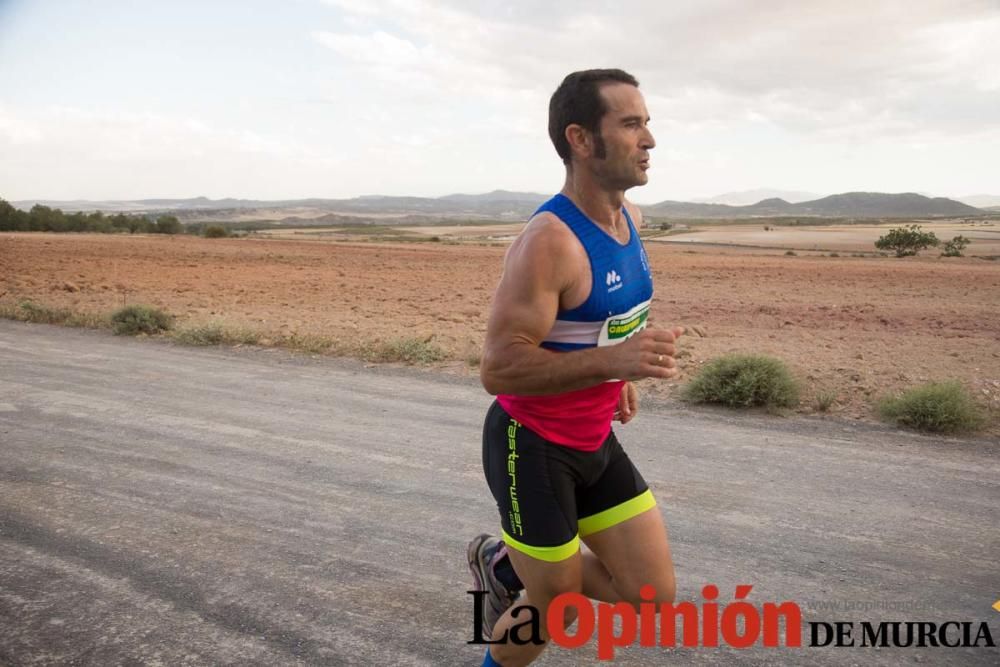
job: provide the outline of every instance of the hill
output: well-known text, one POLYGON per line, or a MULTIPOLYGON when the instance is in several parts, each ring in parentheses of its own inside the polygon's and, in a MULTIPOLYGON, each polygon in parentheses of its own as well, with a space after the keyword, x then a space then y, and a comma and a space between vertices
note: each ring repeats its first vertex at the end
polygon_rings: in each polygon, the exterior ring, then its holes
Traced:
MULTIPOLYGON (((548 196, 536 193, 498 190, 481 194, 454 194, 436 198, 372 195, 346 199, 315 198, 271 201, 227 198, 214 200, 203 197, 184 199, 147 199, 124 201, 67 201, 31 200, 10 202, 25 211, 37 203, 59 209, 65 212, 101 210, 107 212, 175 212, 184 220, 268 219, 276 221, 299 215, 303 219, 316 219, 329 214, 362 218, 383 216, 388 219, 454 218, 522 220, 529 216, 548 196)), ((985 215, 986 211, 946 198, 933 198, 914 193, 895 194, 852 192, 796 203, 779 198, 767 198, 750 205, 738 206, 710 203, 667 201, 641 206, 646 215, 669 218, 740 218, 781 216, 871 218, 952 217, 985 215)))
POLYGON ((667 201, 642 208, 647 215, 663 217, 679 217, 730 218, 776 216, 884 218, 983 216, 984 211, 950 199, 938 197, 932 198, 914 193, 891 194, 881 193, 853 192, 824 197, 820 199, 793 204, 781 199, 767 199, 748 206, 731 206, 719 204, 702 204, 667 201))
POLYGON ((759 188, 757 189, 725 193, 709 198, 703 198, 690 200, 694 203, 722 204, 734 206, 742 206, 754 204, 766 199, 781 199, 788 202, 794 203, 819 199, 824 196, 810 192, 777 190, 768 188, 759 188))

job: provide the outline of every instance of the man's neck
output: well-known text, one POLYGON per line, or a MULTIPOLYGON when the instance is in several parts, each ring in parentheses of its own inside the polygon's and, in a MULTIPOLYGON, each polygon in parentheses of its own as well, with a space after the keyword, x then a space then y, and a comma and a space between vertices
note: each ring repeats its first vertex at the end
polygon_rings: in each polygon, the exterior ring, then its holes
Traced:
POLYGON ((594 222, 603 228, 609 233, 616 235, 627 224, 622 213, 622 209, 625 201, 624 190, 606 190, 587 175, 578 174, 579 170, 567 170, 566 180, 561 193, 569 198, 594 222))

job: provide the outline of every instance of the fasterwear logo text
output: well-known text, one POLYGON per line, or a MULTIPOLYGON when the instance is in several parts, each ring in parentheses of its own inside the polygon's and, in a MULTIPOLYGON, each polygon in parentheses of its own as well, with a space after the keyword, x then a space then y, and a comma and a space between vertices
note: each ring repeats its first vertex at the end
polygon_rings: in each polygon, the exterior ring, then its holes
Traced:
MULTIPOLYGON (((802 647, 803 624, 799 605, 791 601, 763 603, 759 608, 746 601, 752 589, 752 585, 737 585, 733 601, 723 605, 716 602, 720 591, 711 583, 702 588, 703 602, 656 603, 655 589, 648 585, 641 588, 638 609, 630 603, 595 603, 579 593, 564 593, 555 597, 549 606, 545 620, 552 642, 564 648, 581 648, 595 636, 598 660, 613 660, 616 649, 637 644, 643 647, 718 647, 722 645, 741 649, 760 644, 767 648, 802 647), (564 629, 562 621, 568 611, 575 611, 577 618, 575 632, 564 629)), ((810 622, 808 647, 924 648, 928 647, 969 648, 996 647, 987 622, 953 621, 943 623, 906 621, 860 622, 857 634, 854 621, 810 622)), ((515 622, 502 636, 492 640, 483 637, 482 632, 486 591, 467 591, 474 598, 473 639, 468 644, 541 644, 541 613, 530 604, 515 608, 513 615, 515 622)))
POLYGON ((509 493, 511 504, 509 515, 509 522, 511 529, 511 535, 523 535, 523 529, 517 490, 517 467, 516 463, 519 456, 517 452, 517 431, 521 424, 512 418, 507 430, 508 444, 507 466, 509 481, 509 493))
POLYGON ((606 283, 608 286, 608 293, 618 290, 623 286, 622 279, 615 270, 610 270, 606 276, 606 283))

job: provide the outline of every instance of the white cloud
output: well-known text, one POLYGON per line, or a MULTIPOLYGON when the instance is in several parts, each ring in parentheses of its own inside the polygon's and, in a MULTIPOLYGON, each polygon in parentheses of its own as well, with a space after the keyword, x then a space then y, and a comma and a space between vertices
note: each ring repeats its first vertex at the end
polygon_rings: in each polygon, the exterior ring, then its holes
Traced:
POLYGON ((392 0, 357 2, 333 2, 347 13, 391 27, 397 35, 382 31, 330 46, 378 69, 379 58, 391 58, 397 72, 376 71, 380 75, 420 72, 419 86, 438 91, 453 91, 458 80, 466 93, 502 97, 526 90, 547 94, 571 68, 618 65, 632 70, 660 102, 668 117, 700 124, 737 123, 748 118, 773 122, 793 131, 873 136, 882 132, 906 133, 938 124, 947 132, 976 132, 979 125, 1000 125, 1000 114, 978 115, 976 125, 949 122, 939 113, 925 115, 920 111, 936 98, 960 88, 976 88, 985 105, 1000 107, 1000 45, 1000 6, 988 1, 950 2, 934 0, 917 3, 896 0, 745 3, 736 1, 639 3, 625 9, 599 2, 550 4, 538 18, 530 14, 536 3, 479 4, 392 0))
POLYGON ((323 31, 313 31, 313 38, 343 56, 361 64, 395 69, 400 68, 407 69, 415 63, 427 62, 436 60, 433 47, 418 49, 412 42, 381 31, 376 31, 370 35, 342 34, 323 31))
MULTIPOLYGON (((213 196, 262 196, 253 193, 265 190, 269 180, 280 188, 289 186, 281 179, 298 174, 305 176, 342 165, 345 158, 287 137, 274 136, 243 129, 214 127, 199 119, 173 117, 161 114, 60 106, 53 106, 37 112, 0 112, 0 150, 6 154, 0 166, 0 182, 21 197, 49 196, 50 183, 60 182, 61 196, 104 198, 155 195, 188 196, 192 191, 213 196), (128 186, 136 188, 130 196, 128 186)), ((314 186, 323 182, 313 178, 314 186)))
MULTIPOLYGON (((218 26, 185 33, 188 52, 204 54, 190 60, 136 59, 113 34, 94 34, 102 48, 87 50, 86 87, 76 70, 54 66, 80 56, 69 48, 32 71, 29 60, 0 59, 0 77, 15 94, 0 107, 0 184, 18 196, 206 194, 210 196, 350 196, 367 193, 431 195, 498 188, 548 190, 561 181, 561 165, 546 139, 547 100, 561 78, 574 69, 615 66, 631 71, 642 83, 657 139, 651 183, 636 197, 644 201, 767 186, 827 192, 846 187, 966 192, 996 189, 990 176, 1000 131, 1000 5, 994 0, 772 0, 756 3, 739 0, 638 0, 626 5, 599 0, 560 2, 425 0, 305 0, 284 6, 280 22, 247 18, 232 35, 218 26)), ((118 34, 143 34, 151 43, 168 41, 152 27, 122 23, 118 34)), ((191 18, 168 3, 162 15, 179 20, 191 18)), ((32 30, 48 32, 54 15, 45 15, 32 30)))
POLYGON ((0 107, 0 144, 6 143, 12 146, 17 146, 42 142, 43 136, 40 125, 29 119, 21 118, 8 112, 0 107))

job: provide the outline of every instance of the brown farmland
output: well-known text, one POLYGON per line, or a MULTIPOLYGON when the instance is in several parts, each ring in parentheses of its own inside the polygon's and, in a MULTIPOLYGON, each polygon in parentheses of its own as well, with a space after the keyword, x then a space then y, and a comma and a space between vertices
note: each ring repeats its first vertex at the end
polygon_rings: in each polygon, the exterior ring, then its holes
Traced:
MULTIPOLYGON (((263 343, 292 335, 326 337, 343 343, 418 336, 444 348, 451 358, 438 366, 445 372, 473 374, 486 323, 491 295, 499 277, 505 246, 470 243, 346 243, 295 240, 96 235, 0 234, 0 305, 10 306, 27 299, 49 306, 106 314, 126 302, 152 304, 177 316, 179 326, 212 322, 259 331, 263 343)), ((680 360, 684 373, 676 382, 642 382, 646 392, 666 398, 705 361, 733 351, 776 355, 791 365, 804 388, 801 412, 813 412, 818 394, 831 393, 837 397, 830 413, 850 418, 871 418, 873 401, 888 392, 932 380, 959 379, 996 415, 1000 405, 1000 263, 970 258, 835 258, 648 243, 656 287, 652 316, 653 325, 688 325, 680 360)))

